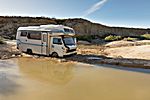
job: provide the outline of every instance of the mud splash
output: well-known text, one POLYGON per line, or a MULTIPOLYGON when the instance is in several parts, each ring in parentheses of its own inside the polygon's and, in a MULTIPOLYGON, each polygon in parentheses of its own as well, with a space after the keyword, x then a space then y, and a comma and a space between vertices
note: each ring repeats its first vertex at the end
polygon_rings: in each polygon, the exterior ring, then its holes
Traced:
POLYGON ((0 61, 0 100, 150 100, 150 85, 149 87, 150 81, 150 74, 135 72, 124 70, 110 68, 106 68, 103 66, 95 67, 91 65, 86 65, 78 63, 71 63, 67 62, 61 63, 53 61, 43 59, 25 58, 18 58, 20 59, 15 59, 4 61, 0 61))

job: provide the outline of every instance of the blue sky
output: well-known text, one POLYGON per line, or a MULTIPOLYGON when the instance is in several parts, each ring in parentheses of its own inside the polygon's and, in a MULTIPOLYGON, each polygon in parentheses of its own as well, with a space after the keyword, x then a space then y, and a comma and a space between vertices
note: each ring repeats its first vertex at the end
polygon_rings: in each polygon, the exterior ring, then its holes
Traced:
POLYGON ((116 26, 135 27, 150 28, 150 0, 0 0, 0 14, 1 16, 5 15, 22 16, 43 16, 47 17, 64 18, 83 18, 88 19, 94 22, 100 23, 111 26, 116 26))

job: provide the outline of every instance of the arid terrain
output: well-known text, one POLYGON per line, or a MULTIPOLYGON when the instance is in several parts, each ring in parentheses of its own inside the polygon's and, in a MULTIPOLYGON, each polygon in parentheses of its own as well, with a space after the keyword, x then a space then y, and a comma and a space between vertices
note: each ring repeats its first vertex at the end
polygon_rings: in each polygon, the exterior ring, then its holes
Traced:
MULTIPOLYGON (((79 40, 78 43, 78 54, 75 56, 64 58, 66 59, 62 61, 73 61, 86 63, 93 64, 111 64, 127 66, 134 67, 150 68, 150 56, 149 51, 150 51, 149 47, 150 43, 150 29, 135 28, 115 27, 106 26, 101 24, 91 22, 91 21, 84 19, 80 18, 68 19, 58 19, 54 18, 38 17, 25 17, 17 16, 19 17, 13 16, 0 16, 0 49, 0 59, 7 59, 17 57, 34 57, 39 58, 42 56, 33 55, 21 54, 16 48, 16 46, 15 41, 10 40, 16 38, 16 31, 18 27, 27 26, 33 26, 42 25, 46 24, 63 25, 71 27, 75 30, 76 34, 76 38, 79 40), (8 39, 6 43, 2 44, 1 43, 3 39, 8 39)), ((59 59, 60 62, 63 59, 59 59)), ((48 57, 46 57, 50 59, 52 58, 48 57)))
POLYGON ((78 53, 79 52, 81 54, 86 54, 101 55, 114 58, 126 58, 137 59, 141 59, 150 60, 150 40, 146 40, 133 42, 127 41, 121 40, 123 41, 118 41, 110 42, 102 46, 96 45, 98 46, 94 45, 79 45, 78 53))
MULTIPOLYGON (((61 59, 56 59, 54 60, 63 61, 80 62, 92 64, 111 64, 125 66, 129 67, 144 68, 149 69, 150 67, 150 53, 149 55, 150 49, 150 41, 148 40, 132 42, 121 40, 123 41, 120 41, 110 42, 103 45, 96 45, 88 44, 84 42, 78 44, 78 50, 77 48, 78 54, 74 56, 68 57, 61 59)), ((16 49, 16 45, 15 41, 13 41, 9 40, 11 41, 6 41, 6 43, 2 45, 0 45, 1 46, 0 57, 2 59, 6 59, 20 57, 29 57, 38 58, 42 58, 44 57, 42 56, 34 55, 30 55, 22 53, 21 53, 16 49)), ((50 57, 45 57, 43 58, 49 59, 54 59, 50 57)))

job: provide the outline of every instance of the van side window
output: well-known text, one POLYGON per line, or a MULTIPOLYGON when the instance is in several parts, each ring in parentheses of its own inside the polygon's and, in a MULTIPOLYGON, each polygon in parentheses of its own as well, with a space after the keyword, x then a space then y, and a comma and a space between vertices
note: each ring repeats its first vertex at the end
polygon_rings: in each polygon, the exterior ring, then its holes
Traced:
POLYGON ((74 33, 74 31, 70 29, 64 28, 64 31, 67 33, 74 33))
POLYGON ((27 32, 21 32, 20 36, 25 37, 27 36, 27 32))
POLYGON ((26 36, 30 39, 39 40, 41 40, 41 32, 28 32, 28 36, 26 36))
POLYGON ((66 28, 64 28, 65 33, 66 32, 70 32, 70 30, 66 28))
POLYGON ((53 44, 57 44, 61 45, 62 43, 61 39, 59 38, 53 38, 53 44))

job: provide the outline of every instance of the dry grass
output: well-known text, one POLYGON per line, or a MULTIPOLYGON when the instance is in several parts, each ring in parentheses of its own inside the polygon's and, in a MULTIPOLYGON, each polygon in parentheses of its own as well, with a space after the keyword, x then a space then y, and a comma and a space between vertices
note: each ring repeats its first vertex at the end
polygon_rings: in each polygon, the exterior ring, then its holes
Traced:
POLYGON ((105 46, 101 45, 78 45, 78 53, 81 54, 92 55, 90 54, 97 55, 109 55, 104 52, 106 48, 105 46))

